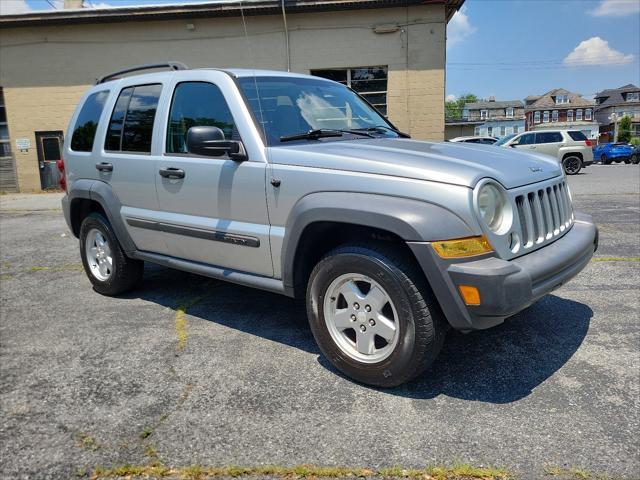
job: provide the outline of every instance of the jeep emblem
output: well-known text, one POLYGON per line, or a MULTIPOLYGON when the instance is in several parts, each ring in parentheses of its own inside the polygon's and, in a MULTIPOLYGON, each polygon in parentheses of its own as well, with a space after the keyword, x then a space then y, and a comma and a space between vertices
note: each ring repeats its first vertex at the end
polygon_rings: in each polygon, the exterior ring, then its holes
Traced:
POLYGON ((541 172, 543 171, 543 169, 539 167, 529 167, 529 169, 532 173, 541 172))

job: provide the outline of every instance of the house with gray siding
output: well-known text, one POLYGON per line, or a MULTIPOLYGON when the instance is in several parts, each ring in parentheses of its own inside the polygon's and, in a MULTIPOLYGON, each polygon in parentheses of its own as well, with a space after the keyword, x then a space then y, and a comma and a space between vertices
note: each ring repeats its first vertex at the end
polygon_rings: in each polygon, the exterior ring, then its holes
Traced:
POLYGON ((524 117, 524 105, 522 101, 518 100, 496 101, 495 97, 489 97, 488 99, 472 103, 466 103, 463 109, 462 116, 463 120, 470 122, 483 122, 479 125, 475 125, 474 131, 474 135, 491 136, 499 138, 508 135, 524 131, 525 124, 524 117))
POLYGON ((613 141, 615 136, 615 124, 616 116, 618 121, 623 117, 627 115, 631 117, 632 121, 631 131, 633 136, 640 136, 640 88, 632 84, 613 89, 607 89, 597 93, 595 97, 595 117, 600 126, 600 133, 603 141, 613 141))

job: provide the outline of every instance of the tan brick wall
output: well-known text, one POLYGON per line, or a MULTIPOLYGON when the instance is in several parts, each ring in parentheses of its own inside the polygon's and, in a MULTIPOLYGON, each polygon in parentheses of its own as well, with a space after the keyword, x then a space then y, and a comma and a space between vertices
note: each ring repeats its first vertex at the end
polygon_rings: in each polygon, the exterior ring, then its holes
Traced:
MULTIPOLYGON (((82 93, 100 75, 126 66, 169 60, 181 61, 192 67, 248 67, 284 70, 286 66, 282 18, 278 16, 246 17, 251 43, 251 56, 247 49, 240 18, 208 19, 192 19, 131 23, 16 28, 0 30, 0 86, 4 87, 10 133, 14 150, 16 138, 31 138, 34 149, 26 153, 15 152, 20 187, 22 191, 39 190, 40 186, 34 131, 66 130, 68 121, 82 93), (188 23, 195 24, 195 30, 186 29, 188 23)), ((425 5, 416 7, 288 15, 292 71, 307 73, 312 69, 389 65, 388 113, 392 122, 418 139, 440 140, 444 139, 444 116, 445 12, 443 6, 425 5), (395 23, 400 27, 395 33, 375 34, 373 27, 395 23)))

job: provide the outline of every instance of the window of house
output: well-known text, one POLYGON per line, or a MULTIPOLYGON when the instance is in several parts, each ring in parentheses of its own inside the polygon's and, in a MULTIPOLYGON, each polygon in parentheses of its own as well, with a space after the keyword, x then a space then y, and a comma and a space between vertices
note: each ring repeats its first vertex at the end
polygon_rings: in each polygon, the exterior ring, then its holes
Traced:
POLYGON ((573 110, 568 110, 567 113, 567 120, 568 122, 572 122, 573 120, 573 110))
POLYGON ((592 118, 592 110, 590 109, 586 109, 585 112, 585 120, 591 120, 592 118))
POLYGON ((492 136, 493 134, 493 127, 487 127, 487 132, 488 136, 492 136))
POLYGON ((371 104, 383 115, 387 116, 387 100, 388 66, 375 66, 373 67, 364 67, 354 68, 311 70, 311 74, 317 76, 333 80, 346 85, 362 96, 371 104))
POLYGON ((505 136, 506 134, 506 126, 501 126, 500 129, 500 134, 501 136, 505 136))
POLYGON ((475 136, 479 136, 480 134, 480 127, 478 126, 477 125, 474 129, 474 134, 475 136))
POLYGON ((515 134, 519 133, 519 127, 518 125, 514 125, 513 128, 513 133, 515 134))
POLYGON ((96 132, 100 117, 109 94, 108 90, 94 93, 87 98, 78 115, 73 132, 70 146, 72 150, 82 152, 92 152, 96 132))
POLYGON ((549 121, 549 111, 544 111, 543 114, 543 123, 548 123, 549 121))
POLYGON ((105 143, 105 150, 150 153, 153 128, 158 101, 162 87, 161 83, 124 88, 120 94, 111 117, 105 143))
POLYGON ((175 89, 170 110, 166 144, 166 153, 187 153, 186 138, 189 128, 196 126, 215 126, 222 130, 226 139, 239 139, 233 118, 223 94, 216 85, 204 82, 184 82, 178 84, 175 89))
POLYGON ((486 109, 481 109, 480 112, 480 118, 483 119, 487 119, 488 117, 488 110, 486 109))
POLYGON ((552 113, 552 120, 553 122, 557 122, 558 120, 558 112, 557 110, 553 110, 552 113))
POLYGON ((508 118, 512 118, 514 115, 514 108, 512 107, 507 107, 505 110, 506 117, 508 118))
POLYGON ((582 121, 583 115, 583 110, 581 109, 577 109, 576 112, 576 121, 582 121))
POLYGON ((536 110, 534 118, 534 123, 540 123, 540 112, 536 110))
POLYGON ((509 126, 510 127, 506 127, 505 134, 506 135, 510 135, 514 133, 513 131, 513 127, 509 126))
POLYGON ((640 92, 628 92, 626 95, 626 101, 640 101, 640 92))
POLYGON ((564 104, 569 103, 569 96, 566 94, 556 95, 556 104, 564 104))

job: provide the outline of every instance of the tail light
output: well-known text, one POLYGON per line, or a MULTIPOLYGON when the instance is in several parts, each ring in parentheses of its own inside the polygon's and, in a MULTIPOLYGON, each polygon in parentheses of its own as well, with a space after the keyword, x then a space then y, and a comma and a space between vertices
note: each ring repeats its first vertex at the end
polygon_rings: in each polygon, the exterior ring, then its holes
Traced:
POLYGON ((57 160, 56 164, 58 169, 60 173, 59 184, 60 188, 65 192, 67 191, 66 180, 64 161, 63 159, 59 159, 61 160, 57 160))
POLYGON ((585 140, 585 145, 588 147, 592 147, 593 145, 593 141, 592 143, 589 139, 585 140))

